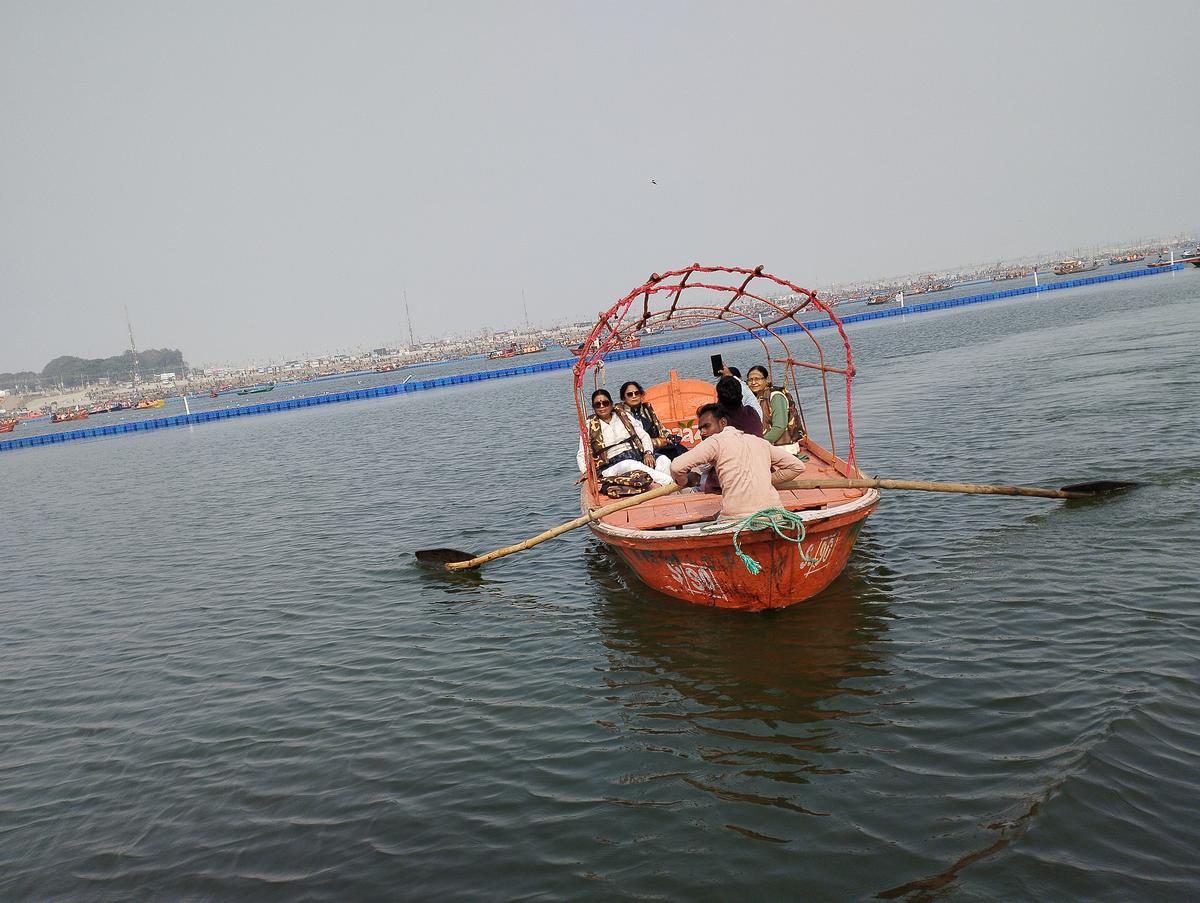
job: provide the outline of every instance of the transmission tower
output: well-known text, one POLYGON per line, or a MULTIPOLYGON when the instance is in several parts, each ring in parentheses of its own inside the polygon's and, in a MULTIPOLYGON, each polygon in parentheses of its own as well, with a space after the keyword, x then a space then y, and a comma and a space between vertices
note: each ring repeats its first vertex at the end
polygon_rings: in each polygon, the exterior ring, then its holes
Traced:
POLYGON ((410 349, 415 349, 416 345, 412 327, 411 314, 409 309, 406 289, 404 292, 404 299, 410 342, 410 349))
POLYGON ((137 352, 132 328, 127 305, 125 305, 125 312, 130 341, 130 347, 132 359, 131 377, 133 385, 136 386, 140 381, 140 373, 137 352))

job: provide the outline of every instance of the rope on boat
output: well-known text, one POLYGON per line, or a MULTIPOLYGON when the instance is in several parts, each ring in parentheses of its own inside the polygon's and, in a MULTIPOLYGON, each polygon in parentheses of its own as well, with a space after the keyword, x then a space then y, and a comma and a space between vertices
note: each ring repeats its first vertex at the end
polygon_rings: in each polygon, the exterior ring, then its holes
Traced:
MULTIPOLYGON (((807 564, 814 564, 817 560, 805 554, 802 544, 806 536, 806 526, 801 515, 779 508, 765 508, 738 521, 733 533, 733 543, 736 554, 742 561, 751 575, 760 574, 761 566, 758 562, 742 551, 739 541, 739 534, 745 530, 758 531, 770 528, 782 539, 795 542, 802 561, 807 564), (787 535, 792 531, 795 535, 787 535)), ((704 532, 712 532, 718 529, 727 529, 729 523, 718 523, 710 527, 704 528, 704 532)))

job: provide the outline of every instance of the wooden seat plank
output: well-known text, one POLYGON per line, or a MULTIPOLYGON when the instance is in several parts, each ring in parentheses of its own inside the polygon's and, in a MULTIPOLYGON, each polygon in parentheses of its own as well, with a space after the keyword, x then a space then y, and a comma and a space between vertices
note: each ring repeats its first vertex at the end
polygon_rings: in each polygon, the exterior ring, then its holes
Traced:
MULTIPOLYGON (((682 526, 712 519, 720 512, 721 496, 715 494, 689 493, 684 495, 673 495, 648 501, 644 504, 628 508, 602 518, 605 523, 618 528, 648 530, 682 526)), ((854 489, 811 489, 807 490, 783 490, 780 495, 784 508, 794 511, 810 510, 839 505, 862 496, 866 490, 854 489)), ((843 477, 834 466, 811 455, 806 464, 802 479, 837 479, 843 477)))

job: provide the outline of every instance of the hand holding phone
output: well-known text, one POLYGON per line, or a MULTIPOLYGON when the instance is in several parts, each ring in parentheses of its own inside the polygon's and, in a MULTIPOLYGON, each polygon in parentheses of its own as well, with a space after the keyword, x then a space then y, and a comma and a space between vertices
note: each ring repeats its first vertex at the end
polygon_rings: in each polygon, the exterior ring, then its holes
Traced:
POLYGON ((715 354, 710 357, 712 368, 713 376, 718 377, 722 375, 725 368, 721 354, 715 354))

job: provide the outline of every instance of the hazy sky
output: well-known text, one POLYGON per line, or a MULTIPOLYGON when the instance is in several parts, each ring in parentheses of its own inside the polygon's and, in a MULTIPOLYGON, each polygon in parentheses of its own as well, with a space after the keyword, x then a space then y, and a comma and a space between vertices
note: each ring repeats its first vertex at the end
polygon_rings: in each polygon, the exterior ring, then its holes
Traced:
POLYGON ((756 265, 807 285, 922 270, 1200 228, 1197 175, 1200 2, 963 3, 395 2, 0 0, 0 371, 40 369, 55 355, 110 356, 127 347, 123 305, 129 309, 139 347, 179 347, 192 365, 248 362, 408 341, 403 291, 407 290, 417 338, 521 324, 523 290, 532 322, 591 317, 656 270, 698 262, 756 265))

